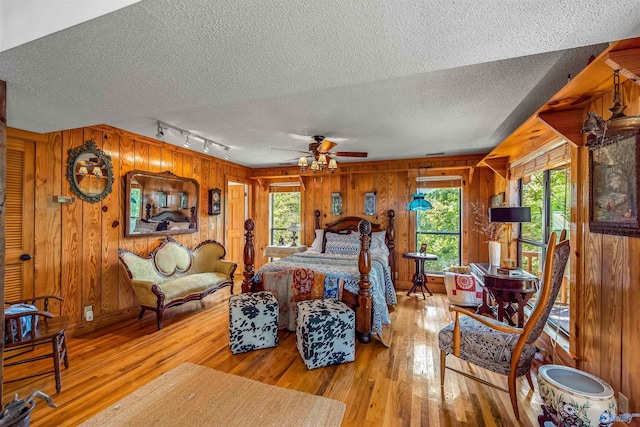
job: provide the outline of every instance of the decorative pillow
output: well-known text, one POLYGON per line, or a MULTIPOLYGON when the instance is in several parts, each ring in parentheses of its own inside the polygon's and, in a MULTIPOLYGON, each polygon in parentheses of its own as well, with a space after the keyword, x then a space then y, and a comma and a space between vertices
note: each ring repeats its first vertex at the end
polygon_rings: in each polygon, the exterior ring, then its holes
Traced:
POLYGON ((372 237, 370 247, 370 251, 372 255, 377 256, 385 257, 385 258, 389 256, 389 250, 385 242, 386 234, 385 230, 380 232, 376 232, 372 233, 372 237))
POLYGON ((316 229, 315 232, 315 238, 310 248, 308 249, 310 250, 318 252, 322 252, 322 246, 324 235, 324 230, 322 229, 316 229))
MULTIPOLYGON (((9 322, 10 324, 11 333, 13 336, 13 341, 18 341, 26 336, 33 331, 34 326, 37 326, 38 317, 35 317, 35 321, 36 325, 32 325, 32 316, 19 317, 20 324, 21 322, 22 337, 18 337, 17 319, 13 319, 9 322)), ((15 314, 26 313, 39 310, 36 306, 27 304, 15 304, 10 306, 5 310, 5 314, 15 314)), ((5 331, 4 341, 6 345, 9 341, 8 331, 5 331)))
POLYGON ((190 223, 188 222, 176 222, 168 221, 168 230, 178 230, 189 229, 190 223))
POLYGON ((134 229, 133 231, 137 233, 149 233, 155 231, 158 225, 157 223, 151 222, 146 222, 143 220, 137 219, 135 225, 134 229))
POLYGON ((325 253, 330 254, 358 254, 360 250, 360 234, 356 233, 347 234, 327 233, 326 236, 325 253))
POLYGON ((453 273, 462 274, 470 274, 470 266, 451 266, 446 269, 446 271, 453 273))

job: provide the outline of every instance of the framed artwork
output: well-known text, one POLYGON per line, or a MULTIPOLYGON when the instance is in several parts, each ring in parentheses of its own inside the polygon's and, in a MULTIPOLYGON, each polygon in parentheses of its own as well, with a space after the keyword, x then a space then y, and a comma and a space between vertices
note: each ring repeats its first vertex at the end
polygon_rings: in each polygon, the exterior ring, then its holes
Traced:
POLYGON ((596 233, 640 237, 640 224, 638 218, 639 203, 638 198, 638 170, 640 166, 640 150, 637 145, 640 141, 640 129, 611 132, 605 139, 599 138, 589 144, 590 208, 590 231, 596 233))
POLYGON ((364 214, 367 215, 375 215, 376 211, 376 192, 366 192, 364 198, 364 214))
POLYGON ((188 194, 185 192, 180 192, 179 195, 179 209, 187 209, 188 207, 188 194))
POLYGON ((505 198, 505 194, 506 193, 502 192, 495 195, 491 196, 490 195, 490 200, 489 207, 492 208, 502 207, 504 204, 505 198))
POLYGON ((158 207, 161 208, 166 208, 167 206, 167 197, 166 193, 162 192, 158 192, 157 194, 158 198, 158 207))
POLYGON ((331 213, 335 215, 341 215, 342 213, 342 198, 341 193, 337 192, 333 192, 331 196, 331 213))

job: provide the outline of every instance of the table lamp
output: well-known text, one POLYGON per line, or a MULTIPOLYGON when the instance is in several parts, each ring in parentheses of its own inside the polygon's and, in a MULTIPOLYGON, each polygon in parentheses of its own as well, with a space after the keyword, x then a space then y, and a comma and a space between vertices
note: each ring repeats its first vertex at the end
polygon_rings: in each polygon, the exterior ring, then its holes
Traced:
POLYGON ((506 223, 507 251, 507 257, 506 264, 509 269, 515 267, 515 261, 510 258, 510 253, 511 231, 512 223, 531 222, 531 207, 501 207, 497 208, 489 208, 489 222, 497 222, 506 223))
POLYGON ((292 246, 296 246, 297 235, 296 233, 300 231, 301 231, 301 227, 296 223, 294 223, 286 229, 288 230, 286 231, 291 231, 292 233, 292 237, 291 235, 292 241, 291 247, 292 246))

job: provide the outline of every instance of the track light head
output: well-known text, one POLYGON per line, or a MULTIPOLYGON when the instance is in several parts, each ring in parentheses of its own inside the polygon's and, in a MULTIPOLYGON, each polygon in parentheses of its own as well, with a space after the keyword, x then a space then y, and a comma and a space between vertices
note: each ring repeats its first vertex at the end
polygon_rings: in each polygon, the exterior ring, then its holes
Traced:
POLYGON ((187 148, 189 148, 191 144, 190 138, 190 134, 187 134, 186 139, 184 145, 187 148))
POLYGON ((208 153, 209 151, 209 146, 210 142, 206 140, 204 140, 204 144, 203 149, 205 153, 208 153))
POLYGON ((157 127, 158 128, 157 131, 156 138, 160 139, 164 137, 164 134, 163 129, 160 124, 160 122, 158 122, 157 127))
POLYGON ((229 147, 226 147, 225 150, 226 154, 225 152, 225 160, 230 160, 230 151, 229 147))

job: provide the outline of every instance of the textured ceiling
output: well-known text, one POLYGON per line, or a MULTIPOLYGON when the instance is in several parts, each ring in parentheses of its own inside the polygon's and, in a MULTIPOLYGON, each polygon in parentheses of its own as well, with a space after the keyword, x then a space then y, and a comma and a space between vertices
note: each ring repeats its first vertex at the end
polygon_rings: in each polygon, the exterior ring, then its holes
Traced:
MULTIPOLYGON (((422 0, 390 1, 326 1, 321 2, 238 0, 144 0, 120 10, 0 53, 0 79, 8 81, 8 126, 39 132, 45 132, 103 123, 151 137, 156 135, 156 119, 186 129, 231 147, 231 161, 252 167, 276 165, 291 159, 295 154, 270 149, 274 147, 305 150, 308 145, 289 134, 322 135, 350 138, 337 146, 339 151, 368 151, 370 160, 418 157, 431 153, 459 154, 489 151, 539 107, 587 64, 588 57, 603 51, 606 42, 640 35, 640 2, 636 0, 609 2, 581 0, 473 1, 462 0, 433 3, 422 0)), ((181 145, 183 140, 176 132, 166 132, 165 141, 181 145)), ((222 158, 225 152, 213 149, 210 154, 222 158)), ((192 148, 202 152, 202 143, 194 142, 192 148)))

